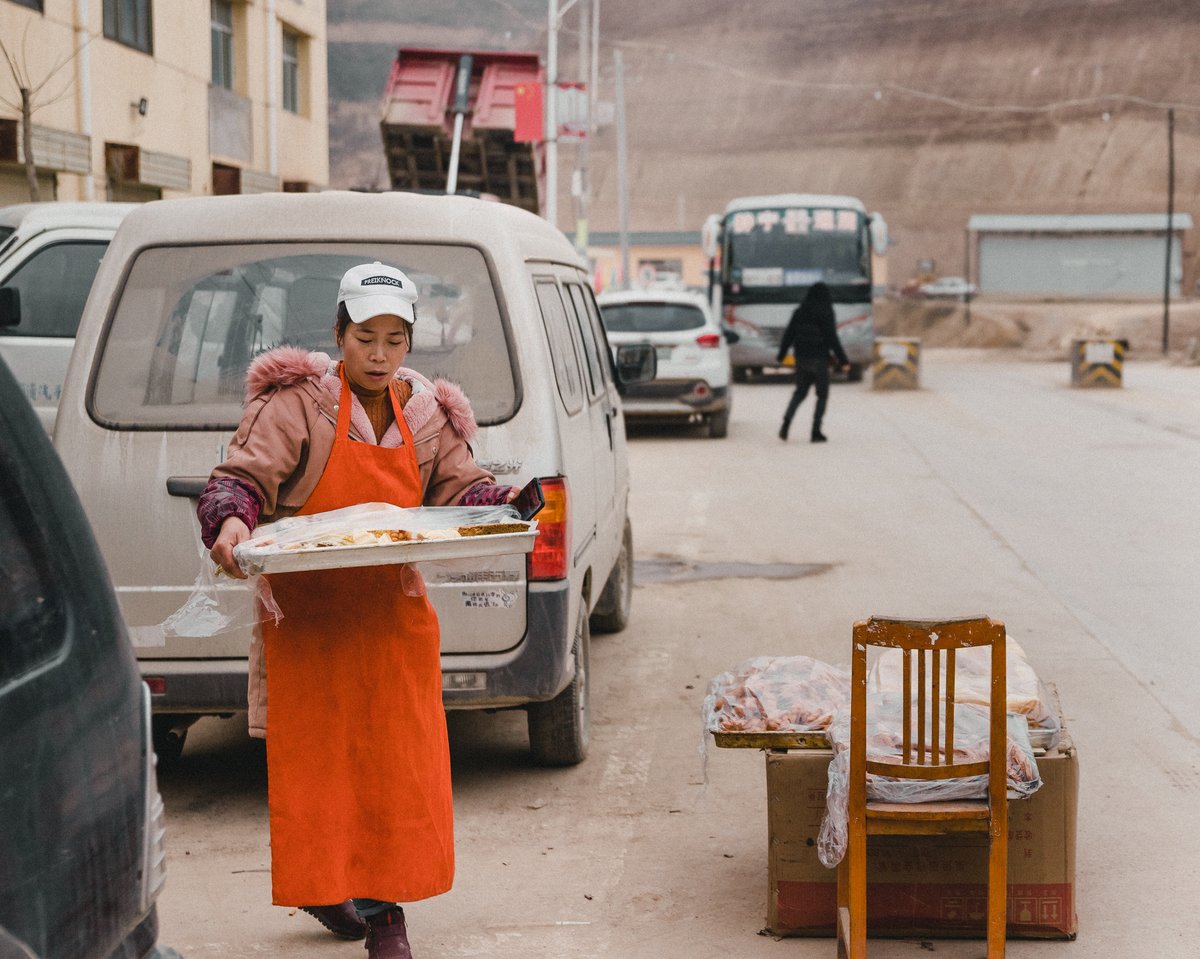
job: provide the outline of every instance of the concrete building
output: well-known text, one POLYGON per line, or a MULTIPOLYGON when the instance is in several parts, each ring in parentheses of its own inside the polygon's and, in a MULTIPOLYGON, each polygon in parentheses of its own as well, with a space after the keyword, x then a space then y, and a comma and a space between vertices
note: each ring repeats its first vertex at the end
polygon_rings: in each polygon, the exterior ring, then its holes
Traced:
MULTIPOLYGON (((31 89, 45 83, 33 96, 32 151, 44 200, 145 200, 189 195, 316 190, 328 183, 326 0, 0 0, 0 38, 31 89)), ((21 122, 19 86, 6 64, 0 64, 0 125, 0 205, 28 201, 21 122)))
POLYGON ((587 257, 594 265, 593 283, 597 291, 622 288, 626 286, 642 286, 675 277, 685 286, 706 287, 708 282, 708 263, 700 244, 700 231, 667 232, 633 232, 629 234, 629 272, 628 285, 623 282, 619 234, 615 232, 591 233, 588 238, 587 257))
MULTIPOLYGON (((977 215, 970 217, 968 227, 981 294, 1081 297, 1163 296, 1167 259, 1167 216, 1163 214, 1109 214, 1105 215, 977 215)), ((1181 295, 1184 267, 1183 234, 1193 226, 1190 215, 1175 213, 1172 234, 1170 295, 1181 295)))

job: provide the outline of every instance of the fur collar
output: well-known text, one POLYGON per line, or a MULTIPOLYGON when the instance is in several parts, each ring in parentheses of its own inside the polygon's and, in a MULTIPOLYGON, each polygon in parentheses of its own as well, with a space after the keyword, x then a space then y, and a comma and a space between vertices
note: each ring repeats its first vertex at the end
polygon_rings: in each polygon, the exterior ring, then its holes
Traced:
MULTIPOLYGON (((247 402, 271 390, 311 382, 327 392, 335 403, 340 399, 341 381, 337 374, 337 363, 324 353, 307 351, 299 347, 281 346, 255 358, 246 373, 246 398, 247 402)), ((458 386, 444 379, 431 382, 417 371, 401 367, 395 377, 409 383, 414 391, 404 410, 405 420, 414 436, 428 423, 440 407, 451 427, 464 439, 469 440, 477 433, 477 425, 468 399, 458 386)), ((374 438, 373 430, 359 401, 352 393, 352 422, 358 432, 365 437, 374 438)), ((381 442, 381 446, 398 446, 400 441, 398 429, 394 423, 381 442)))

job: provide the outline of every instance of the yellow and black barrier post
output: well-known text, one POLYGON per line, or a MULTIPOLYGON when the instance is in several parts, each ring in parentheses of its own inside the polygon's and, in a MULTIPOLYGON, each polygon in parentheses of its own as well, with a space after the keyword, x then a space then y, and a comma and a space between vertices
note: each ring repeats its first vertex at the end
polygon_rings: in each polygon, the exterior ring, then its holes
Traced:
POLYGON ((873 349, 872 378, 872 388, 878 390, 919 389, 920 338, 880 337, 875 339, 873 349))
POLYGON ((1078 387, 1121 387, 1125 354, 1129 343, 1123 339, 1088 338, 1073 340, 1071 355, 1071 385, 1078 387))

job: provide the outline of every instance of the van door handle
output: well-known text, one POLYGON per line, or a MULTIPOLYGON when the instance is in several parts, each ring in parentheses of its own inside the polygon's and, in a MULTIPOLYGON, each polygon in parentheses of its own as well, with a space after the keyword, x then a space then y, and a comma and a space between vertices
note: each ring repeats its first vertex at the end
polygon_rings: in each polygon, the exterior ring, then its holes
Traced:
POLYGON ((207 476, 171 476, 166 479, 166 487, 169 495, 198 499, 209 481, 207 476))

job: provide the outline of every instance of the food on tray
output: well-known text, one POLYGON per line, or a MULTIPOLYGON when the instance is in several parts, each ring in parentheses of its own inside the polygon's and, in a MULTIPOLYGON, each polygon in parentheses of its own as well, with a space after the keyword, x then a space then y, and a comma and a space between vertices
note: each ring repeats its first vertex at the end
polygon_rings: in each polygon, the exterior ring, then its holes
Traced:
MULTIPOLYGON (((328 534, 305 540, 283 544, 280 549, 289 551, 325 548, 383 544, 458 538, 460 534, 457 529, 441 529, 419 530, 390 529, 388 530, 362 530, 336 534, 328 534)), ((270 545, 260 541, 257 545, 270 545)))
POLYGON ((790 657, 758 657, 745 662, 733 670, 717 676, 710 682, 706 706, 707 729, 714 731, 756 732, 777 731, 812 731, 826 729, 838 706, 849 698, 849 671, 805 656, 790 657))
MULTIPOLYGON (((400 529, 381 529, 361 530, 321 535, 314 538, 280 544, 278 549, 290 551, 409 542, 446 540, 470 536, 492 535, 527 532, 530 527, 528 523, 494 523, 453 528, 412 530, 400 529)), ((257 539, 253 545, 261 547, 275 545, 271 539, 257 539)))
POLYGON ((460 536, 494 535, 526 532, 529 528, 529 523, 497 523, 468 526, 460 526, 457 531, 460 536))

